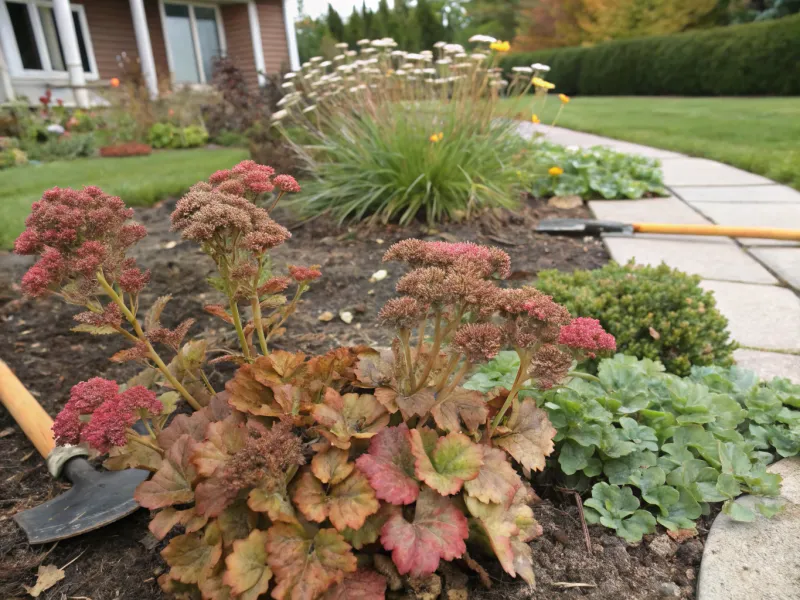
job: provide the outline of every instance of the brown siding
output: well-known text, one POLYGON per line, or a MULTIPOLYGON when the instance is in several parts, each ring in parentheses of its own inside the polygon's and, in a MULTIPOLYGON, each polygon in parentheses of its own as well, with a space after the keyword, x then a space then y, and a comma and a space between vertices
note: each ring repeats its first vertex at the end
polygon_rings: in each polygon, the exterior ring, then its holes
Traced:
POLYGON ((128 0, 80 0, 74 4, 83 4, 85 10, 96 61, 100 78, 107 79, 119 75, 119 70, 116 57, 124 51, 132 57, 138 56, 130 8, 128 0))
POLYGON ((257 4, 264 56, 267 73, 272 74, 279 73, 282 69, 289 69, 289 54, 283 15, 283 4, 281 0, 257 0, 257 4))
POLYGON ((227 47, 227 54, 242 72, 250 89, 256 89, 258 85, 258 80, 252 42, 247 8, 247 4, 226 4, 220 6, 227 47))
POLYGON ((169 85, 170 80, 170 76, 160 12, 158 4, 158 0, 145 0, 144 3, 149 32, 154 60, 160 85, 169 85))

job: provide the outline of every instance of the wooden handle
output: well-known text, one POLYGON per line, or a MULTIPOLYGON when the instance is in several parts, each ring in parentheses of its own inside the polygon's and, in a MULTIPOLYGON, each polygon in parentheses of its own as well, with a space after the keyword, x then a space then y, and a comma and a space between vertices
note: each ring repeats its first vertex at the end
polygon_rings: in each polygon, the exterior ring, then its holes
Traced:
POLYGON ((716 236, 786 240, 800 241, 800 230, 762 227, 743 227, 696 224, 672 224, 650 223, 633 223, 633 230, 640 233, 653 233, 687 235, 716 236))
POLYGON ((46 458, 55 446, 52 430, 53 421, 37 401, 19 380, 4 361, 0 360, 0 400, 20 427, 42 456, 46 458))

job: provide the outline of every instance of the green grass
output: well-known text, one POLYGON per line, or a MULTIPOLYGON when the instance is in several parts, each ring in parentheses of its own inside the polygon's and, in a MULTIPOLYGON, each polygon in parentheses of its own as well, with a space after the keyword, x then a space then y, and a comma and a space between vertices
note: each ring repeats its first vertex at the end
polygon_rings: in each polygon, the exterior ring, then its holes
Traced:
POLYGON ((137 206, 150 205, 166 197, 180 195, 196 182, 206 178, 215 170, 227 168, 248 157, 246 149, 202 149, 158 152, 149 156, 118 158, 91 158, 19 167, 0 172, 0 248, 10 248, 18 234, 24 229, 24 221, 33 202, 41 197, 42 192, 54 186, 78 188, 87 185, 96 185, 108 193, 120 196, 128 205, 137 206))
MULTIPOLYGON (((751 98, 605 97, 576 97, 564 109, 557 124, 564 127, 720 161, 800 189, 800 98, 791 97, 751 98)), ((537 111, 543 123, 550 124, 560 104, 555 97, 550 97, 544 110, 537 111)), ((522 111, 529 119, 531 98, 524 102, 507 100, 505 107, 512 112, 522 111)))

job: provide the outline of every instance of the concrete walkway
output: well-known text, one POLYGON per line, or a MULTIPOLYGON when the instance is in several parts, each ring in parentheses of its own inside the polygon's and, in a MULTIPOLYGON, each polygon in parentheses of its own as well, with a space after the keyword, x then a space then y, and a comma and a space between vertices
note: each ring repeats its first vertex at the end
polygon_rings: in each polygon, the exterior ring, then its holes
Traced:
MULTIPOLYGON (((728 318, 732 337, 743 347, 735 352, 736 363, 767 378, 783 375, 800 384, 800 243, 763 240, 644 234, 630 236, 605 236, 605 242, 613 259, 623 264, 633 258, 637 263, 655 265, 663 262, 672 267, 701 276, 703 287, 714 292, 719 310, 728 318)), ((739 225, 791 228, 800 229, 800 192, 760 176, 714 161, 561 128, 523 124, 521 134, 530 135, 534 130, 546 135, 549 141, 567 146, 607 146, 619 151, 658 158, 662 164, 668 197, 655 199, 607 201, 592 201, 588 203, 597 218, 627 222, 739 225)))

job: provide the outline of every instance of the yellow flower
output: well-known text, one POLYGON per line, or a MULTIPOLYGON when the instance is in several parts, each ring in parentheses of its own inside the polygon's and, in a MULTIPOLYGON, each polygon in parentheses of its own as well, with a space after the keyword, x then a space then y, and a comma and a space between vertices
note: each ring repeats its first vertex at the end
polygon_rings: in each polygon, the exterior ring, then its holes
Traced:
POLYGON ((559 94, 559 98, 562 103, 565 104, 569 103, 570 101, 570 97, 564 94, 559 94))
POLYGON ((533 77, 531 81, 534 86, 548 90, 556 88, 554 84, 546 81, 544 79, 537 77, 533 77))
POLYGON ((542 122, 540 121, 539 117, 535 114, 533 114, 531 118, 531 122, 534 124, 538 124, 542 122))
POLYGON ((563 169, 557 166, 552 166, 548 171, 549 175, 555 177, 559 176, 563 174, 563 169))
POLYGON ((499 52, 504 53, 510 51, 510 43, 507 41, 495 41, 490 44, 490 49, 499 52))
POLYGON ((429 140, 434 143, 440 142, 443 138, 444 136, 443 132, 438 132, 440 133, 435 133, 430 136, 429 140))

